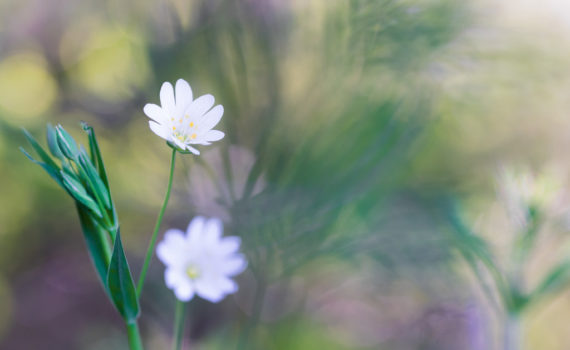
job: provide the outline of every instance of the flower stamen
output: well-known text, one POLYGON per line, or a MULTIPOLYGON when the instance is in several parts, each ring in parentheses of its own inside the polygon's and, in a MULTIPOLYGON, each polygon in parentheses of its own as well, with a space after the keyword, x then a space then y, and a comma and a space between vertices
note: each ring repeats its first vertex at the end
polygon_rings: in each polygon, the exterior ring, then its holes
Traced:
POLYGON ((189 265, 186 269, 186 274, 189 278, 193 280, 199 277, 200 275, 200 270, 194 265, 189 265))

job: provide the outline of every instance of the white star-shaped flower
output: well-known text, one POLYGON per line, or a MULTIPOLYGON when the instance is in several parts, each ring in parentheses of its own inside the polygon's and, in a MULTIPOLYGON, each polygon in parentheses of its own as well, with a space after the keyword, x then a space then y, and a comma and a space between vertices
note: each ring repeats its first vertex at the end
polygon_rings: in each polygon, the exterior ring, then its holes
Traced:
POLYGON ((160 92, 160 98, 161 106, 153 104, 146 104, 143 111, 151 120, 149 124, 150 128, 154 133, 183 150, 187 150, 198 155, 199 151, 190 145, 207 145, 224 137, 224 133, 218 130, 211 130, 222 118, 224 110, 222 105, 218 105, 212 108, 214 104, 214 96, 207 94, 194 99, 190 85, 184 79, 179 79, 176 83, 175 92, 172 85, 168 82, 163 83, 160 92))
POLYGON ((239 237, 222 237, 223 226, 221 221, 215 218, 209 219, 199 216, 191 221, 186 232, 176 229, 171 229, 166 232, 164 238, 157 247, 157 254, 160 260, 166 265, 165 280, 167 287, 173 290, 178 299, 185 302, 191 300, 195 294, 214 303, 221 301, 227 295, 238 291, 238 285, 230 278, 242 272, 246 268, 247 263, 243 255, 239 254, 240 241, 239 237))

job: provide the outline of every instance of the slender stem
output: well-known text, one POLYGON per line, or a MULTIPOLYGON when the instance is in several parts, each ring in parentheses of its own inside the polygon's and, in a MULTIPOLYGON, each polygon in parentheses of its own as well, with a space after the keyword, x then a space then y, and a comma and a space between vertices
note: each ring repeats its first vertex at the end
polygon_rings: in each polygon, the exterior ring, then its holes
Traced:
POLYGON ((505 327, 504 350, 521 350, 523 349, 521 328, 520 315, 516 314, 509 314, 507 317, 505 327))
POLYGON ((129 346, 130 350, 143 350, 143 347, 141 338, 137 323, 136 322, 136 321, 132 323, 127 323, 127 329, 129 346))
POLYGON ((158 234, 160 227, 170 196, 173 180, 174 171, 175 167, 175 162, 176 150, 173 149, 171 159, 171 163, 170 172, 167 189, 164 201, 160 211, 158 217, 148 248, 142 270, 141 271, 137 286, 137 296, 140 297, 145 280, 148 269, 153 256, 158 234))
POLYGON ((186 304, 188 303, 177 300, 175 313, 174 328, 174 340, 172 350, 179 350, 181 349, 184 330, 185 314, 186 304))
POLYGON ((257 325, 260 319, 266 292, 266 285, 265 281, 263 277, 259 277, 257 286, 255 291, 254 298, 254 303, 252 308, 252 312, 250 317, 238 340, 236 350, 243 350, 247 349, 250 342, 250 337, 252 332, 257 325))

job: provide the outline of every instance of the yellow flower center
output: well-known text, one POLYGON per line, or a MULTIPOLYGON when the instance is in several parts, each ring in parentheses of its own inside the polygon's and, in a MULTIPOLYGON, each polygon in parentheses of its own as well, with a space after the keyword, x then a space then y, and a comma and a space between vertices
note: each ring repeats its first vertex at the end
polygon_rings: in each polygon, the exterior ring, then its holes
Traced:
POLYGON ((198 268, 194 265, 189 265, 186 269, 186 275, 191 279, 195 279, 199 277, 200 276, 200 272, 198 268))

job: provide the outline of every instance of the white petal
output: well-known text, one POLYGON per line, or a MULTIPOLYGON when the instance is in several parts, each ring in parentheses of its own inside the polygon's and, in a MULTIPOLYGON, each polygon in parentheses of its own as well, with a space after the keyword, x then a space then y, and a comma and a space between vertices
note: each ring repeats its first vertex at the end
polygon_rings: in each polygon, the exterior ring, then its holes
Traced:
POLYGON ((229 237, 224 237, 219 244, 218 250, 220 254, 225 255, 232 254, 238 251, 241 243, 241 241, 240 237, 232 236, 227 236, 229 237))
POLYGON ((197 138, 190 141, 191 144, 208 145, 212 144, 211 143, 206 141, 203 136, 204 135, 198 135, 197 138))
POLYGON ((182 270, 178 269, 171 268, 167 268, 165 271, 165 283, 167 287, 171 289, 175 289, 178 286, 187 283, 187 278, 184 274, 182 270))
POLYGON ((186 110, 184 114, 190 116, 190 118, 199 118, 203 116, 214 104, 214 97, 209 94, 201 96, 194 100, 186 110))
POLYGON ((186 261, 185 247, 184 245, 186 241, 184 235, 184 234, 181 230, 171 229, 166 232, 164 238, 158 245, 156 249, 156 253, 158 257, 165 265, 170 266, 183 266, 186 261))
POLYGON ((217 141, 223 138, 225 135, 224 133, 218 130, 209 130, 209 131, 205 133, 206 134, 202 136, 202 139, 207 142, 210 142, 217 141))
POLYGON ((165 124, 166 120, 166 117, 161 107, 155 104, 146 104, 143 109, 144 112, 147 116, 160 124, 165 124))
POLYGON ((172 86, 169 82, 165 82, 162 86, 160 92, 160 97, 161 105, 165 112, 170 115, 167 117, 172 117, 175 110, 175 104, 174 91, 172 86))
POLYGON ((204 217, 200 216, 195 216, 189 224, 187 228, 186 233, 187 238, 191 241, 198 241, 200 240, 202 236, 202 232, 205 224, 206 219, 204 217))
POLYGON ((189 145, 186 145, 186 149, 196 155, 200 155, 200 152, 195 148, 189 145))
POLYGON ((170 133, 167 128, 155 122, 149 120, 149 124, 150 128, 155 134, 168 141, 170 140, 170 133))
POLYGON ((216 284, 211 281, 207 279, 199 279, 195 281, 195 285, 196 293, 202 298, 214 303, 221 301, 225 296, 225 294, 223 290, 219 288, 216 284))
POLYGON ((217 279, 215 282, 218 288, 227 294, 231 294, 237 292, 238 290, 238 286, 236 282, 228 278, 224 277, 223 278, 217 279))
POLYGON ((170 244, 174 244, 175 245, 184 240, 184 233, 182 230, 176 229, 170 229, 165 232, 163 240, 164 241, 170 244))
POLYGON ((180 114, 186 110, 189 106, 192 101, 193 97, 192 91, 190 85, 184 79, 179 79, 176 83, 175 90, 176 94, 175 99, 176 97, 176 107, 180 114))
POLYGON ((204 130, 208 130, 211 129, 218 124, 222 117, 224 112, 224 109, 222 105, 217 105, 202 117, 199 121, 199 125, 200 129, 204 130))
POLYGON ((185 280, 184 283, 178 284, 174 290, 176 297, 181 301, 186 302, 192 299, 194 295, 195 291, 192 285, 189 281, 185 280))
POLYGON ((216 218, 210 218, 206 223, 204 230, 203 236, 202 238, 206 244, 213 245, 217 245, 218 242, 222 234, 223 230, 223 225, 220 219, 216 218))
POLYGON ((224 261, 221 265, 221 269, 223 273, 229 276, 233 276, 238 274, 244 271, 247 266, 247 262, 246 261, 241 254, 237 254, 232 257, 224 261))
POLYGON ((181 141, 177 138, 176 137, 172 137, 171 139, 175 144, 178 147, 183 150, 184 149, 186 148, 186 145, 181 141))

